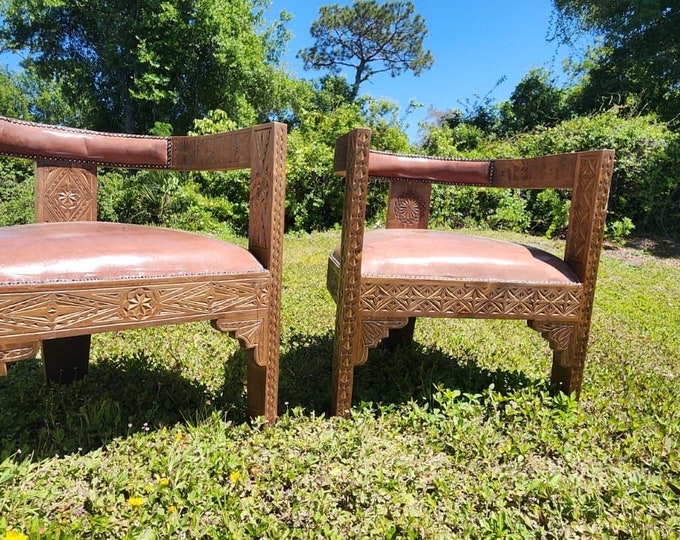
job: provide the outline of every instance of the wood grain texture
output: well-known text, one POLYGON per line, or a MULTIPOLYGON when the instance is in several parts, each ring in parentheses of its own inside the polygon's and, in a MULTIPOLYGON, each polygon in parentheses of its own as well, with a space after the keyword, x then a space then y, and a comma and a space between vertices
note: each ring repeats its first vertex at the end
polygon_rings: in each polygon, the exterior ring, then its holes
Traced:
MULTIPOLYGON (((226 170, 249 168, 251 173, 248 249, 264 268, 262 272, 233 273, 225 269, 225 275, 183 275, 181 270, 161 277, 132 279, 107 275, 106 279, 77 280, 69 278, 68 269, 59 279, 28 285, 0 283, 0 374, 6 374, 6 363, 36 356, 40 342, 63 341, 92 333, 194 321, 211 321, 214 327, 235 337, 248 351, 248 405, 251 416, 264 416, 270 423, 277 417, 283 235, 285 200, 286 125, 272 123, 215 135, 163 139, 120 136, 29 124, 9 122, 2 124, 10 127, 0 134, 0 153, 33 157, 36 161, 36 216, 42 222, 94 221, 97 217, 97 166, 105 156, 114 156, 120 166, 139 168, 163 168, 179 170, 226 170), (49 135, 40 145, 23 148, 21 142, 26 129, 43 131, 49 135), (70 136, 69 157, 57 160, 59 135, 70 136), (163 164, 143 159, 148 148, 158 152, 163 164), (88 154, 89 142, 97 148, 97 155, 88 154), (106 143, 116 144, 109 152, 106 143), (15 126, 24 131, 11 131, 15 126)), ((83 250, 87 246, 66 244, 66 249, 83 250)), ((68 371, 66 360, 64 365, 51 366, 57 371, 68 371)), ((49 349, 61 353, 65 347, 56 346, 49 349)), ((30 234, 25 249, 31 250, 30 234)), ((191 250, 191 242, 187 240, 186 250, 191 250)), ((20 269, 21 260, 13 262, 20 269)))
MULTIPOLYGON (((337 173, 345 175, 345 194, 340 252, 342 260, 329 256, 326 286, 337 304, 333 372, 333 413, 346 416, 350 410, 354 367, 366 361, 368 348, 376 346, 391 330, 402 327, 415 317, 458 317, 484 319, 524 319, 548 341, 553 352, 552 382, 558 390, 580 394, 600 254, 614 157, 613 151, 601 150, 518 159, 502 159, 488 162, 488 182, 482 182, 482 164, 406 156, 395 157, 379 154, 379 163, 371 168, 370 130, 358 128, 337 140, 334 166, 337 173), (390 177, 390 192, 387 211, 387 228, 428 228, 431 183, 464 184, 475 188, 572 189, 572 198, 564 260, 579 280, 569 283, 527 282, 521 274, 510 280, 499 270, 497 279, 451 278, 422 279, 418 269, 427 267, 427 261, 416 261, 400 275, 363 275, 361 270, 368 177, 390 177)), ((491 275, 495 266, 511 269, 516 260, 500 261, 494 252, 487 266, 491 275)))

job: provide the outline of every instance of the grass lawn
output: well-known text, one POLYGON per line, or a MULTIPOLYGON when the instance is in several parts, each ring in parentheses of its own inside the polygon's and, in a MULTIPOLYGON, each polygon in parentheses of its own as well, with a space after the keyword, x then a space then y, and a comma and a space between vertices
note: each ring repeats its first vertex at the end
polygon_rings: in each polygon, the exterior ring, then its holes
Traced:
MULTIPOLYGON (((244 355, 236 342, 202 324, 95 335, 90 375, 70 387, 48 387, 43 380, 39 360, 10 365, 9 376, 0 380, 0 538, 388 538, 565 538, 680 539, 680 259, 677 255, 653 256, 639 249, 607 250, 601 262, 590 345, 581 402, 549 394, 547 383, 551 355, 547 342, 520 321, 419 320, 414 345, 390 355, 376 349, 356 372, 353 415, 348 421, 328 417, 334 306, 325 289, 326 256, 340 235, 336 232, 286 238, 279 422, 269 429, 245 422, 244 355)), ((560 246, 542 238, 511 237, 559 251, 560 246)))

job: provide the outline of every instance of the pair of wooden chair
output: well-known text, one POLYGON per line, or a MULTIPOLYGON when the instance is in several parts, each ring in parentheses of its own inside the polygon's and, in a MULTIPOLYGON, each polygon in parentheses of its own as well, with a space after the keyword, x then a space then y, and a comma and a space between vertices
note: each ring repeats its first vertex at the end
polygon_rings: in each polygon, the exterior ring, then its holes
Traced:
MULTIPOLYGON (((41 346, 47 379, 67 382, 86 374, 91 333, 202 320, 239 339, 248 351, 247 382, 249 414, 272 421, 277 417, 282 254, 285 193, 286 127, 278 122, 216 135, 166 138, 100 133, 0 118, 0 153, 36 161, 36 224, 0 228, 0 374, 6 374, 6 363, 36 356, 41 346), (97 222, 97 167, 116 167, 126 169, 215 170, 251 169, 248 249, 196 234, 156 227, 97 222)), ((595 151, 523 160, 459 161, 391 155, 370 151, 370 129, 357 129, 337 141, 335 170, 347 177, 341 245, 329 256, 328 289, 338 304, 333 363, 333 413, 346 416, 351 405, 353 368, 366 360, 368 350, 391 332, 400 331, 402 340, 410 340, 416 316, 525 319, 548 339, 554 351, 552 379, 564 392, 580 392, 613 158, 612 151, 595 151), (523 246, 427 229, 431 182, 506 188, 572 188, 573 194, 565 259, 523 246), (364 220, 369 175, 391 179, 387 230, 365 232, 364 220)))

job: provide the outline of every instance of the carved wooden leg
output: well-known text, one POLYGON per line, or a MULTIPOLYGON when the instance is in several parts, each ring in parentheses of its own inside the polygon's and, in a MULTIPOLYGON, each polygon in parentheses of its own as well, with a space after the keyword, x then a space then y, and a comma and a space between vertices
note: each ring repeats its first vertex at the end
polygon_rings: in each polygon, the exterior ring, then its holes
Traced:
POLYGON ((33 358, 36 356, 40 347, 40 342, 30 342, 26 343, 5 345, 0 345, 0 376, 7 376, 7 363, 19 361, 24 359, 33 358))
POLYGON ((353 384, 354 364, 350 350, 343 350, 343 345, 342 340, 336 335, 334 342, 334 347, 332 380, 331 415, 347 417, 351 407, 353 384))
POLYGON ((561 351, 554 351, 551 375, 551 382, 555 388, 569 395, 575 393, 577 400, 580 396, 581 391, 587 346, 589 329, 589 324, 580 324, 575 327, 568 349, 561 351))
POLYGON ((382 342, 383 347, 388 350, 393 350, 401 346, 407 346, 411 344, 413 340, 414 331, 415 329, 416 317, 411 317, 403 328, 391 328, 388 335, 382 342))
POLYGON ((354 367, 362 342, 361 329, 362 325, 358 321, 343 317, 339 312, 336 321, 336 329, 334 339, 332 377, 331 415, 347 417, 351 407, 354 367))
POLYGON ((88 373, 91 335, 85 335, 47 340, 43 340, 42 345, 42 353, 45 375, 48 382, 66 384, 82 379, 88 373))
POLYGON ((585 356, 585 347, 587 343, 588 326, 583 324, 553 323, 547 323, 532 321, 528 321, 528 325, 535 330, 540 332, 549 343, 553 352, 553 361, 551 373, 551 383, 556 391, 561 391, 568 395, 575 391, 577 398, 580 394, 585 356))
POLYGON ((336 328, 334 347, 333 372, 333 381, 332 414, 340 416, 347 416, 351 405, 354 367, 366 362, 369 348, 375 347, 389 336, 390 330, 403 328, 408 325, 409 319, 404 317, 391 319, 363 319, 351 329, 354 333, 350 334, 340 320, 336 328))
POLYGON ((278 413, 279 343, 277 331, 275 338, 268 324, 268 320, 266 318, 246 321, 212 320, 213 327, 223 332, 228 332, 230 336, 236 338, 247 351, 247 399, 248 413, 250 417, 263 416, 269 424, 276 420, 278 413))
POLYGON ((259 365, 256 355, 256 349, 247 349, 248 358, 247 367, 247 401, 248 415, 252 418, 260 416, 264 417, 267 423, 272 423, 276 420, 278 413, 278 359, 274 362, 270 361, 266 366, 259 365))

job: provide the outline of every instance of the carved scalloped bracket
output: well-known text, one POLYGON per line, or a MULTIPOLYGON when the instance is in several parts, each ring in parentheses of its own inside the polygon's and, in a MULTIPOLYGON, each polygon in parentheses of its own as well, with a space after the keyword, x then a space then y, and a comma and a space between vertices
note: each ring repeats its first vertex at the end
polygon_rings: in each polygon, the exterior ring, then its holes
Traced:
POLYGON ((408 317, 403 318, 397 318, 374 320, 362 320, 362 350, 360 360, 354 365, 361 365, 366 362, 368 355, 368 349, 377 346, 382 340, 388 336, 391 329, 403 328, 409 321, 408 317))
MULTIPOLYGON (((217 319, 211 321, 212 327, 220 331, 228 333, 230 337, 237 339, 245 349, 253 349, 254 359, 257 365, 265 367, 267 363, 262 361, 262 356, 260 353, 261 347, 266 347, 267 345, 263 339, 265 326, 264 319, 244 320, 233 320, 217 319)), ((264 358, 268 357, 265 353, 264 358)))
POLYGON ((541 333, 542 337, 548 341, 553 351, 566 351, 569 347, 575 326, 574 324, 564 323, 556 323, 533 321, 529 320, 527 323, 529 327, 541 333))
POLYGON ((40 341, 33 342, 8 345, 0 345, 0 376, 7 376, 7 363, 36 357, 40 348, 40 341))

